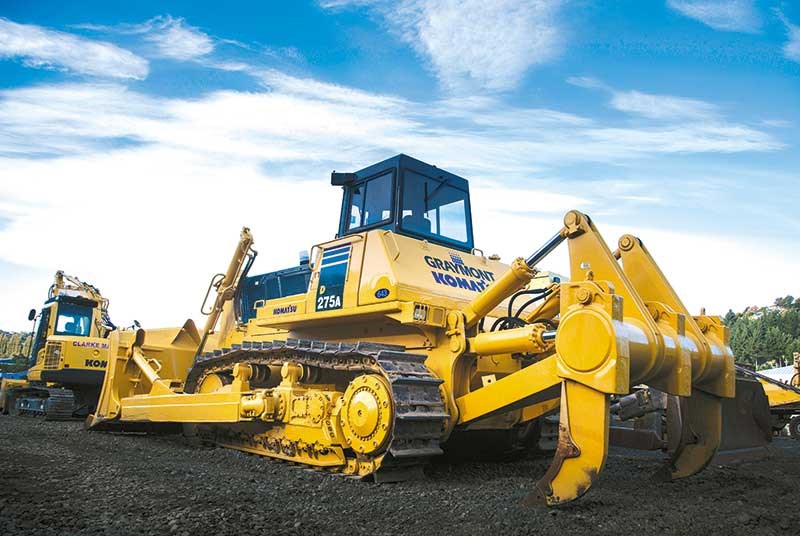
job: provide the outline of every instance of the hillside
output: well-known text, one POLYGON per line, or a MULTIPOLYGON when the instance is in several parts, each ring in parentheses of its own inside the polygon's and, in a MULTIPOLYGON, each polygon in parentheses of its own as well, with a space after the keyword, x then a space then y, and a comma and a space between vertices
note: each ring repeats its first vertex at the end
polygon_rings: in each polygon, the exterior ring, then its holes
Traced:
POLYGON ((800 299, 789 295, 778 299, 770 306, 761 307, 755 306, 749 307, 740 313, 728 312, 724 319, 731 331, 731 346, 738 362, 754 366, 758 369, 762 369, 788 365, 792 363, 794 352, 800 352, 800 299))

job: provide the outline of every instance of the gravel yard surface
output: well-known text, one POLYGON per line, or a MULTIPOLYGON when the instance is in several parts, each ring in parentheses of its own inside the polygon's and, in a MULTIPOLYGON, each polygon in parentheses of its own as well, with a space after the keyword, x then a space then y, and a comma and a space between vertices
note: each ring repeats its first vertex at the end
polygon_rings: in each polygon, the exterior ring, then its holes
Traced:
POLYGON ((388 534, 544 534, 555 536, 566 534, 749 535, 798 534, 795 506, 800 493, 800 441, 776 439, 772 459, 725 467, 714 465, 696 477, 673 483, 655 483, 649 478, 661 462, 654 454, 614 449, 600 480, 583 499, 560 509, 525 509, 518 504, 550 463, 546 457, 503 463, 436 464, 427 470, 427 480, 377 485, 313 472, 230 450, 190 447, 178 436, 140 436, 85 432, 80 422, 47 422, 29 417, 0 417, 0 525, 4 534, 50 535, 91 534, 127 535, 160 534, 190 535, 213 534, 338 534, 378 536, 388 534))

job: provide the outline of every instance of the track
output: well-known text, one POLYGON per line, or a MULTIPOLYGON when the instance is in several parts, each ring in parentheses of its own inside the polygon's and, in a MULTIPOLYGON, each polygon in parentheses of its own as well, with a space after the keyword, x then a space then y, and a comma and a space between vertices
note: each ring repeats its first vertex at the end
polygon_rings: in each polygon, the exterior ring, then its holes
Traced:
POLYGON ((16 390, 14 394, 16 412, 20 415, 28 416, 43 417, 47 420, 72 420, 75 409, 75 395, 70 389, 60 389, 41 387, 29 387, 24 389, 16 390))
POLYGON ((211 374, 231 375, 235 363, 247 363, 262 371, 290 362, 301 365, 324 381, 326 376, 352 379, 364 374, 376 374, 386 379, 391 388, 394 411, 391 436, 385 450, 373 455, 363 455, 344 448, 345 465, 332 465, 319 462, 306 443, 286 435, 278 422, 268 432, 255 426, 198 426, 202 439, 216 444, 348 475, 372 475, 378 481, 399 481, 420 476, 422 467, 432 458, 442 453, 439 443, 447 416, 439 389, 441 382, 424 366, 425 356, 405 352, 403 347, 361 342, 355 344, 289 339, 285 341, 259 342, 245 341, 242 345, 205 354, 188 375, 186 392, 192 392, 211 374))

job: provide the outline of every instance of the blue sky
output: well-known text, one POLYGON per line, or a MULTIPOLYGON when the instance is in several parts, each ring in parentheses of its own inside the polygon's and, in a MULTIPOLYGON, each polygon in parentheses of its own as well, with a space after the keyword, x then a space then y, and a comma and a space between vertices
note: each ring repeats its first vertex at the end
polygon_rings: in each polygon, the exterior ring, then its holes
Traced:
MULTIPOLYGON (((39 304, 53 272, 59 267, 98 284, 111 297, 114 316, 128 324, 134 317, 151 325, 174 324, 193 314, 207 277, 224 266, 240 225, 248 224, 265 252, 257 264, 261 272, 294 264, 297 252, 334 235, 340 194, 327 183, 330 170, 354 170, 402 151, 470 178, 473 194, 477 244, 506 258, 527 254, 559 226, 560 216, 571 207, 591 213, 612 245, 623 231, 640 234, 693 311, 703 305, 716 312, 769 302, 782 293, 800 294, 798 137, 800 121, 800 2, 736 0, 561 1, 335 0, 280 2, 63 2, 6 0, 0 4, 0 276, 6 301, 0 327, 22 329, 27 308, 39 304), (153 308, 153 296, 169 297, 153 308)), ((553 269, 564 270, 564 256, 554 258, 553 269)))

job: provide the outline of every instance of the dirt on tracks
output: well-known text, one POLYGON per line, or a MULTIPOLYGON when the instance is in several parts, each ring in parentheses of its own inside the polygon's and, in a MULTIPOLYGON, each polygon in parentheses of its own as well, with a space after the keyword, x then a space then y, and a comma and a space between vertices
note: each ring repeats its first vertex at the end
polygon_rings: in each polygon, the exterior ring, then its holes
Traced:
POLYGON ((558 509, 527 509, 518 505, 550 462, 544 457, 504 463, 437 464, 427 469, 427 480, 377 485, 309 471, 230 450, 190 447, 178 436, 135 436, 85 432, 79 422, 51 422, 21 417, 1 417, 0 422, 0 526, 4 534, 48 535, 91 534, 127 535, 156 534, 194 535, 209 534, 340 534, 377 536, 387 534, 548 534, 607 534, 766 535, 799 534, 795 505, 800 493, 800 442, 783 439, 775 440, 773 459, 723 467, 714 465, 695 477, 672 483, 657 483, 650 479, 660 462, 658 455, 613 449, 600 480, 582 500, 558 509))

